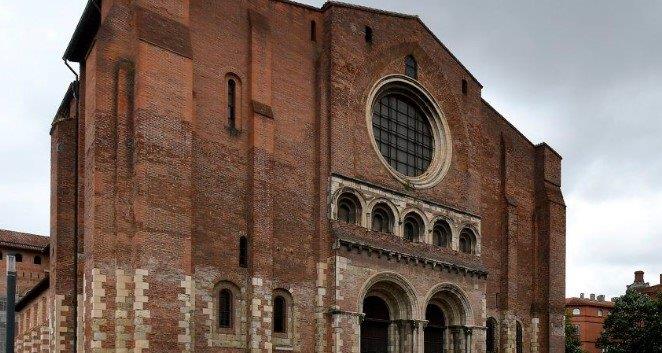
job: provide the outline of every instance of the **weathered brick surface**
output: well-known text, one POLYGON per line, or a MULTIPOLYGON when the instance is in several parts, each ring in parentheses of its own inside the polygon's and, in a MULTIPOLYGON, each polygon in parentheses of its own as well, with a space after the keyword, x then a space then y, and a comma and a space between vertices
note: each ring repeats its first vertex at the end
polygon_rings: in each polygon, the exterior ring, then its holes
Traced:
POLYGON ((53 346, 51 341, 52 337, 49 333, 49 320, 51 317, 48 312, 49 305, 48 300, 48 290, 34 298, 29 305, 23 308, 16 316, 15 352, 20 353, 31 353, 54 352, 53 346))
MULTIPOLYGON (((78 143, 78 154, 53 156, 62 168, 78 160, 78 177, 53 180, 54 204, 66 206, 52 215, 62 225, 53 242, 73 244, 73 204, 78 205, 79 268, 77 276, 58 272, 50 304, 63 297, 62 307, 77 308, 78 328, 65 319, 68 336, 78 331, 78 346, 89 352, 359 352, 363 297, 382 294, 394 311, 389 343, 397 352, 423 352, 426 304, 435 302, 447 312, 446 348, 458 351, 484 352, 486 318, 497 319, 500 352, 514 352, 516 321, 524 326, 523 352, 561 352, 563 331, 565 209, 560 191, 560 157, 546 145, 534 146, 480 97, 481 86, 417 18, 333 3, 319 9, 276 0, 228 1, 142 1, 103 0, 101 26, 81 69, 81 96, 77 138, 65 121, 56 123, 53 143, 78 143), (441 183, 417 190, 397 181, 380 161, 370 141, 366 101, 375 82, 385 76, 403 74, 405 56, 413 54, 419 63, 418 81, 437 102, 449 127, 453 150, 450 167, 441 183), (394 236, 366 231, 370 209, 363 209, 361 226, 348 226, 332 220, 335 216, 334 198, 341 187, 358 189, 368 204, 380 197, 391 202, 399 213, 418 210, 429 227, 437 217, 451 217, 454 237, 450 250, 432 246, 430 232, 421 239, 425 244, 403 242, 400 223, 394 236), (218 328, 218 289, 232 288, 234 327, 218 328), (277 294, 287 298, 287 333, 273 332, 273 300, 277 294), (457 235, 464 226, 476 231, 478 244, 473 255, 458 253, 457 235), (228 126, 227 79, 237 83, 236 127, 228 126), (239 237, 248 238, 248 267, 239 266, 239 237), (364 27, 373 28, 373 43, 365 43, 364 27), (73 287, 77 280, 79 304, 75 306, 73 287), (315 40, 311 40, 311 21, 315 21, 315 40), (77 203, 69 194, 78 187, 77 203), (467 81, 467 94, 462 94, 462 80, 467 81)), ((73 249, 62 247, 54 268, 73 261, 73 249)))

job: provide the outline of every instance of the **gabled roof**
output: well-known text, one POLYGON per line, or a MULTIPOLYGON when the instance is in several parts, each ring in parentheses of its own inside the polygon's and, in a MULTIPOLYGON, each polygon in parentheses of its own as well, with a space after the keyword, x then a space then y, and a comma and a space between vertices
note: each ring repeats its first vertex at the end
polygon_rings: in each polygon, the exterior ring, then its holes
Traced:
MULTIPOLYGON (((102 0, 88 0, 87 4, 64 54, 63 59, 74 62, 83 62, 95 38, 101 22, 101 18, 100 9, 102 0)), ((476 78, 439 39, 430 29, 418 16, 383 10, 337 1, 328 1, 320 8, 319 8, 289 0, 271 0, 300 7, 319 12, 324 12, 328 9, 335 7, 340 7, 390 16, 410 19, 418 21, 421 25, 449 54, 466 72, 476 83, 482 87, 482 85, 476 78)))
MULTIPOLYGON (((329 8, 336 7, 342 7, 379 14, 390 16, 416 20, 434 39, 456 62, 456 63, 462 67, 472 80, 476 82, 482 88, 483 86, 478 80, 466 67, 443 43, 427 25, 421 20, 419 16, 400 13, 396 12, 377 9, 364 6, 345 3, 337 1, 328 1, 322 6, 321 11, 325 11, 329 8)), ((279 2, 283 0, 275 0, 279 2)))
POLYGON ((0 229, 0 248, 18 250, 28 250, 40 252, 46 252, 48 247, 50 244, 50 238, 45 236, 8 230, 0 229))

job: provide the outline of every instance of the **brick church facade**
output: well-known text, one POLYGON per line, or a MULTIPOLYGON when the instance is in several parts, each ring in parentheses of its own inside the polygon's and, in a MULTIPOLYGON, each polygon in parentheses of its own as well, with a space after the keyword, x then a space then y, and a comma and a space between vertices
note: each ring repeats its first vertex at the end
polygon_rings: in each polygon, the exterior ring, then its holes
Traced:
POLYGON ((317 8, 282 0, 206 1, 90 0, 66 51, 65 60, 80 64, 80 80, 71 85, 52 125, 52 210, 50 283, 42 292, 50 305, 40 325, 50 325, 49 336, 28 344, 40 351, 131 352, 299 352, 308 353, 561 352, 564 348, 565 208, 561 191, 561 157, 546 144, 534 145, 480 97, 482 86, 417 17, 333 2, 317 8))

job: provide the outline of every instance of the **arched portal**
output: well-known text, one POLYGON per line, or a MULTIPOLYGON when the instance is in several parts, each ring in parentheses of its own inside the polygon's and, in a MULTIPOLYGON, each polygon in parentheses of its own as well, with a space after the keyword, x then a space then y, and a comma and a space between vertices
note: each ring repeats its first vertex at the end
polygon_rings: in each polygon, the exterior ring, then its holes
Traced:
POLYGON ((429 304, 426 309, 426 319, 428 323, 424 331, 424 353, 444 353, 444 338, 446 323, 445 315, 440 307, 434 304, 429 304))
POLYGON ((425 353, 460 352, 468 352, 472 344, 472 339, 473 314, 470 306, 465 294, 453 284, 445 283, 434 287, 429 293, 427 302, 426 319, 428 322, 425 332, 425 353))
POLYGON ((368 296, 363 303, 363 307, 365 316, 361 326, 361 353, 388 353, 390 316, 388 306, 384 300, 376 296, 368 296))
POLYGON ((383 273, 372 277, 363 288, 359 308, 363 316, 361 323, 360 353, 390 353, 411 352, 414 342, 414 327, 411 323, 413 318, 418 316, 413 305, 416 301, 414 292, 406 281, 394 273, 383 273))

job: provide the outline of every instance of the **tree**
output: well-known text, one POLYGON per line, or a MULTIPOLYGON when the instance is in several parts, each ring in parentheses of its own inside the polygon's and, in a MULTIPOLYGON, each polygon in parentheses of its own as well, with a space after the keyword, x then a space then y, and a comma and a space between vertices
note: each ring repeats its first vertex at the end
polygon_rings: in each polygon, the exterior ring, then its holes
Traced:
POLYGON ((616 299, 614 308, 605 320, 602 333, 596 345, 607 353, 662 353, 662 295, 655 300, 634 290, 628 290, 624 296, 616 299))
POLYGON ((571 322, 570 318, 569 313, 566 312, 565 317, 565 353, 583 353, 583 350, 581 348, 581 343, 578 330, 571 322))

